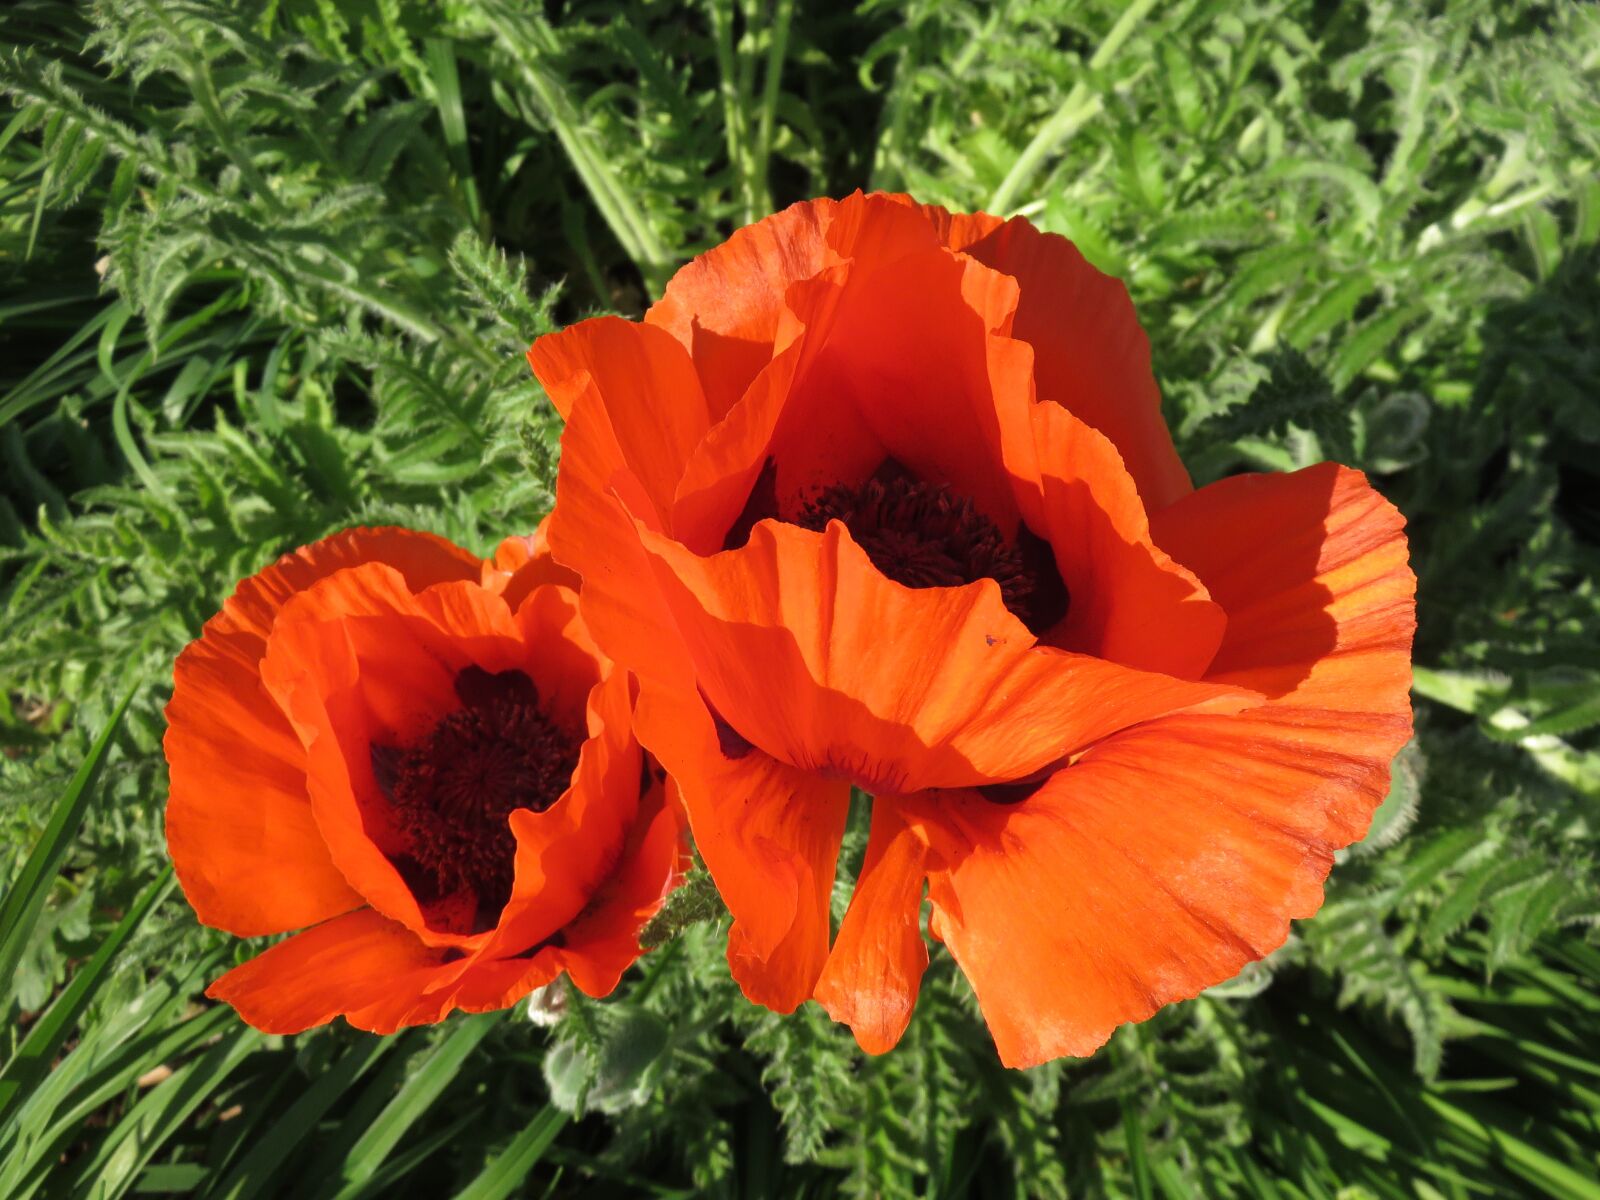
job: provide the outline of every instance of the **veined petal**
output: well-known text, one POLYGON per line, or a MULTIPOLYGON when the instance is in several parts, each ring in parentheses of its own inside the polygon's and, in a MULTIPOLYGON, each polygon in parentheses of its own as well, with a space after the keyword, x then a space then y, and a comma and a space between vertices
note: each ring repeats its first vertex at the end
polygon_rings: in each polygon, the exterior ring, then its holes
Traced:
POLYGON ((1291 475, 1229 480, 1195 493, 1155 523, 1157 539, 1188 560, 1231 617, 1214 673, 1273 695, 1271 701, 1232 716, 1169 716, 1106 738, 1017 806, 997 806, 969 792, 920 796, 907 803, 907 819, 931 847, 929 892, 940 932, 975 988, 1004 1062, 1015 1067, 1094 1051, 1121 1022, 1142 1020, 1162 1005, 1194 995, 1283 944, 1291 921, 1315 913, 1335 851, 1361 836, 1387 789, 1390 760, 1410 734, 1409 665, 1414 579, 1406 565, 1402 519, 1356 472, 1326 464, 1291 475))
POLYGON ((1159 392, 1151 370, 1149 344, 1123 283, 1092 268, 1069 240, 1041 232, 1022 217, 1003 222, 982 214, 955 218, 937 208, 924 209, 941 227, 946 244, 1015 279, 1022 295, 1011 334, 1033 346, 1039 401, 1059 403, 1116 445, 1146 505, 1154 511, 1184 496, 1193 489, 1161 414, 1159 392))
POLYGON ((1287 475, 1245 475, 1217 482, 1151 517, 1154 540, 1198 576, 1229 615, 1229 631, 1209 671, 1212 678, 1249 679, 1248 685, 1276 696, 1300 687, 1311 676, 1371 690, 1388 710, 1394 697, 1409 695, 1415 580, 1409 567, 1403 517, 1356 471, 1327 462, 1287 475))
POLYGON ((867 1053, 882 1054, 893 1048, 908 1026, 929 956, 918 921, 927 870, 927 848, 902 820, 893 797, 875 798, 867 853, 849 906, 816 989, 815 998, 834 1020, 850 1025, 859 1044, 867 1053))
POLYGON ((992 579, 957 588, 908 589, 883 577, 837 521, 821 534, 763 520, 740 549, 701 558, 637 523, 635 527, 699 685, 719 713, 743 737, 792 767, 852 781, 870 791, 900 793, 931 787, 963 787, 1021 779, 1127 726, 1182 710, 1236 711, 1260 698, 1247 690, 1141 672, 1089 657, 1041 647, 1004 605, 992 579))
POLYGON ((679 787, 697 847, 734 919, 728 954, 733 974, 749 999, 787 1013, 809 997, 828 955, 830 895, 849 802, 849 785, 792 769, 753 748, 723 747, 710 712, 693 692, 678 692, 644 681, 637 708, 636 727, 640 739, 661 762, 679 787))
POLYGON ((676 272, 644 321, 669 332, 691 355, 715 419, 719 419, 742 397, 748 385, 771 358, 788 286, 821 270, 828 250, 825 234, 837 204, 828 198, 795 204, 759 222, 736 231, 727 241, 699 256, 676 272))
POLYGON ((369 908, 361 908, 312 927, 277 944, 217 980, 207 990, 207 996, 228 1003, 251 1025, 273 1035, 298 1033, 342 1015, 365 1014, 351 1023, 374 1032, 392 1033, 402 1025, 440 1019, 450 1009, 447 992, 426 1001, 429 985, 460 972, 447 962, 444 948, 426 946, 412 931, 369 908), (426 1016, 415 1013, 419 1004, 426 1009, 426 1016))
POLYGON ((1033 428, 1040 472, 1042 523, 1036 531, 1047 538, 1072 600, 1065 620, 1042 636, 1049 644, 1101 657, 1133 667, 1198 679, 1211 663, 1222 640, 1228 616, 1191 571, 1178 564, 1152 542, 1144 506, 1111 441, 1059 406, 1041 403, 1032 410, 1033 428))
POLYGON ((775 509, 789 516, 809 490, 865 477, 888 456, 929 479, 952 483, 1007 527, 1015 522, 1014 500, 1001 467, 1008 460, 1001 443, 1026 446, 1032 393, 1031 358, 1000 353, 991 345, 1009 330, 1018 295, 1009 277, 941 248, 929 223, 905 197, 856 195, 820 211, 821 240, 806 253, 803 273, 783 275, 783 289, 763 298, 763 360, 741 377, 741 391, 689 460, 680 482, 670 532, 701 553, 719 547, 765 464, 773 464, 775 509))
POLYGON ((1006 471, 1007 443, 1026 446, 1033 395, 1027 359, 997 360, 990 355, 990 337, 1005 330, 1018 301, 1014 284, 1007 278, 937 247, 879 264, 854 264, 824 329, 805 328, 810 356, 792 386, 784 424, 791 436, 775 438, 772 453, 778 469, 777 488, 780 504, 809 485, 853 479, 838 470, 833 442, 806 431, 829 408, 850 413, 882 450, 924 481, 950 484, 1006 530, 1016 527, 1015 491, 1006 471), (806 455, 793 444, 803 433, 814 450, 806 455), (817 469, 805 465, 814 456, 829 465, 817 469))
POLYGON ((268 635, 279 611, 290 598, 337 571, 371 562, 382 562, 398 572, 412 590, 418 591, 441 582, 479 578, 482 562, 474 555, 433 534, 393 527, 362 527, 346 530, 280 557, 273 565, 241 582, 232 597, 224 602, 222 628, 246 630, 264 638, 268 635))

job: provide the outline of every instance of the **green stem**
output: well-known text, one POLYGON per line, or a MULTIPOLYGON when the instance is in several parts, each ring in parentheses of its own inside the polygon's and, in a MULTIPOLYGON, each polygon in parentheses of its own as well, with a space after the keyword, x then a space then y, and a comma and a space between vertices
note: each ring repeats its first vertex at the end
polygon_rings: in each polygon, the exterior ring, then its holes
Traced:
POLYGON ((768 174, 775 127, 775 113, 778 100, 793 10, 793 0, 778 0, 773 16, 763 80, 763 93, 759 117, 755 167, 763 216, 772 207, 768 185, 768 174))
POLYGON ((146 6, 148 11, 165 27, 185 68, 187 79, 207 126, 218 146, 239 171, 245 182, 273 212, 281 214, 287 210, 248 155, 235 142, 227 122, 222 114, 220 97, 203 59, 183 36, 177 25, 157 2, 146 6))
POLYGON ((733 19, 732 0, 708 0, 708 11, 712 27, 719 77, 718 89, 722 107, 726 149, 745 223, 754 220, 749 155, 744 129, 743 109, 738 81, 738 71, 732 33, 733 19))
MULTIPOLYGON (((1016 198, 1030 183, 1043 162, 1060 144, 1101 111, 1104 100, 1098 95, 1092 95, 1087 84, 1081 80, 1073 87, 1057 112, 1040 126, 993 195, 986 207, 990 211, 1003 216, 1013 208, 1016 198)), ((1133 0, 1113 26, 1088 64, 1088 73, 1097 72, 1108 64, 1158 0, 1133 0)))
POLYGON ((494 6, 486 14, 497 36, 512 49, 525 81, 587 190, 626 252, 638 266, 652 295, 659 295, 674 262, 657 237, 646 218, 588 140, 578 115, 563 91, 545 72, 543 60, 555 46, 554 35, 542 20, 527 17, 528 27, 519 27, 517 20, 504 6, 494 6))

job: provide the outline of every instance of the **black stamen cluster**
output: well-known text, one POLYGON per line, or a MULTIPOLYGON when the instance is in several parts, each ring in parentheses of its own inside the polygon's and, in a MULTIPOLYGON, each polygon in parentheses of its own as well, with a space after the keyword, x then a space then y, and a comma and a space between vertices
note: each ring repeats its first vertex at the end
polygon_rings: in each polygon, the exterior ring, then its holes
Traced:
POLYGON ((831 485, 805 504, 794 523, 821 532, 831 519, 841 520, 878 570, 890 579, 912 588, 958 586, 991 577, 999 584, 1005 606, 1019 615, 1028 613, 1036 584, 1020 551, 1005 538, 997 526, 967 499, 954 492, 948 485, 929 483, 907 476, 884 478, 873 476, 860 485, 831 485))
POLYGON ((407 749, 373 746, 373 766, 380 786, 392 803, 397 825, 409 844, 404 873, 421 901, 473 893, 481 927, 491 927, 510 896, 514 871, 515 844, 508 818, 515 809, 546 810, 565 792, 577 763, 580 740, 557 726, 538 708, 538 693, 531 679, 522 671, 489 672, 471 666, 458 675, 455 689, 464 706, 443 718, 425 738, 407 749))

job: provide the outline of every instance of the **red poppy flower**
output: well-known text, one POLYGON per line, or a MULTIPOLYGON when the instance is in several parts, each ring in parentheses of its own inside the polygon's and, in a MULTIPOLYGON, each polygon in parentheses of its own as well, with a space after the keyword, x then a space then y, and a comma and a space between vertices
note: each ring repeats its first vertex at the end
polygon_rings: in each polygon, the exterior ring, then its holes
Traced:
POLYGON ((1094 1051, 1116 1026, 1227 978, 1285 941, 1291 919, 1316 912, 1334 851, 1361 836, 1385 792, 1389 761, 1408 736, 1413 590, 1401 517, 1355 472, 1332 464, 1192 488, 1162 419, 1146 342, 1123 286, 1089 267, 1071 244, 1017 219, 954 215, 894 196, 801 203, 744 230, 681 270, 641 324, 598 318, 537 341, 529 361, 567 422, 550 538, 555 557, 583 577, 582 610, 602 648, 641 680, 636 731, 680 785, 696 842, 733 915, 729 962, 748 997, 785 1012, 813 995, 871 1051, 887 1050, 906 1028, 927 956, 918 919, 926 886, 930 926, 971 980, 1004 1062, 1018 1066, 1094 1051), (852 784, 874 795, 869 847, 846 918, 830 938, 829 897, 852 784))
POLYGON ((265 1032, 294 1033, 341 1015, 375 1033, 440 1020, 451 1011, 501 1009, 564 971, 591 995, 608 994, 639 953, 637 933, 682 870, 683 832, 662 784, 650 785, 632 732, 630 681, 598 652, 580 618, 570 576, 542 550, 542 537, 507 540, 488 563, 434 536, 397 529, 357 529, 306 546, 245 581, 177 661, 165 748, 172 776, 166 831, 178 878, 201 921, 244 937, 304 929, 219 979, 208 991, 265 1032))

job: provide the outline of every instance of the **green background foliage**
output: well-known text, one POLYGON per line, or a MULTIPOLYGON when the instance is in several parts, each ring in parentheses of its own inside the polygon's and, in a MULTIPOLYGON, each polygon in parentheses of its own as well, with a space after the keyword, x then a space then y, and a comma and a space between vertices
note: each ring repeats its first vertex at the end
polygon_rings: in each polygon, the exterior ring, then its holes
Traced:
MULTIPOLYGON (((1559 1, 1014 0, 603 2, 340 0, 18 0, 0 11, 0 872, 0 1195, 372 1196, 379 1195, 1486 1197, 1600 1195, 1600 886, 1595 861, 1600 724, 1600 9, 1559 1), (721 962, 725 921, 699 881, 651 933, 658 946, 603 1004, 558 989, 516 1009, 377 1040, 340 1025, 294 1038, 264 1037, 198 997, 206 982, 253 950, 197 926, 165 868, 161 736, 172 658, 242 576, 291 548, 353 523, 407 523, 484 552, 549 509, 559 426, 521 359, 531 338, 596 311, 637 315, 675 266, 776 205, 860 187, 894 188, 958 208, 1024 213, 1127 281, 1152 339, 1169 417, 1197 481, 1336 458, 1362 467, 1408 516, 1420 589, 1416 734, 1368 838, 1339 857, 1323 911, 1265 963, 1116 1037, 1094 1060, 1001 1070, 961 975, 937 955, 903 1046, 872 1060, 811 1004, 786 1018, 744 1004, 721 962)), ((864 808, 852 822, 838 904, 864 847, 864 808)))

